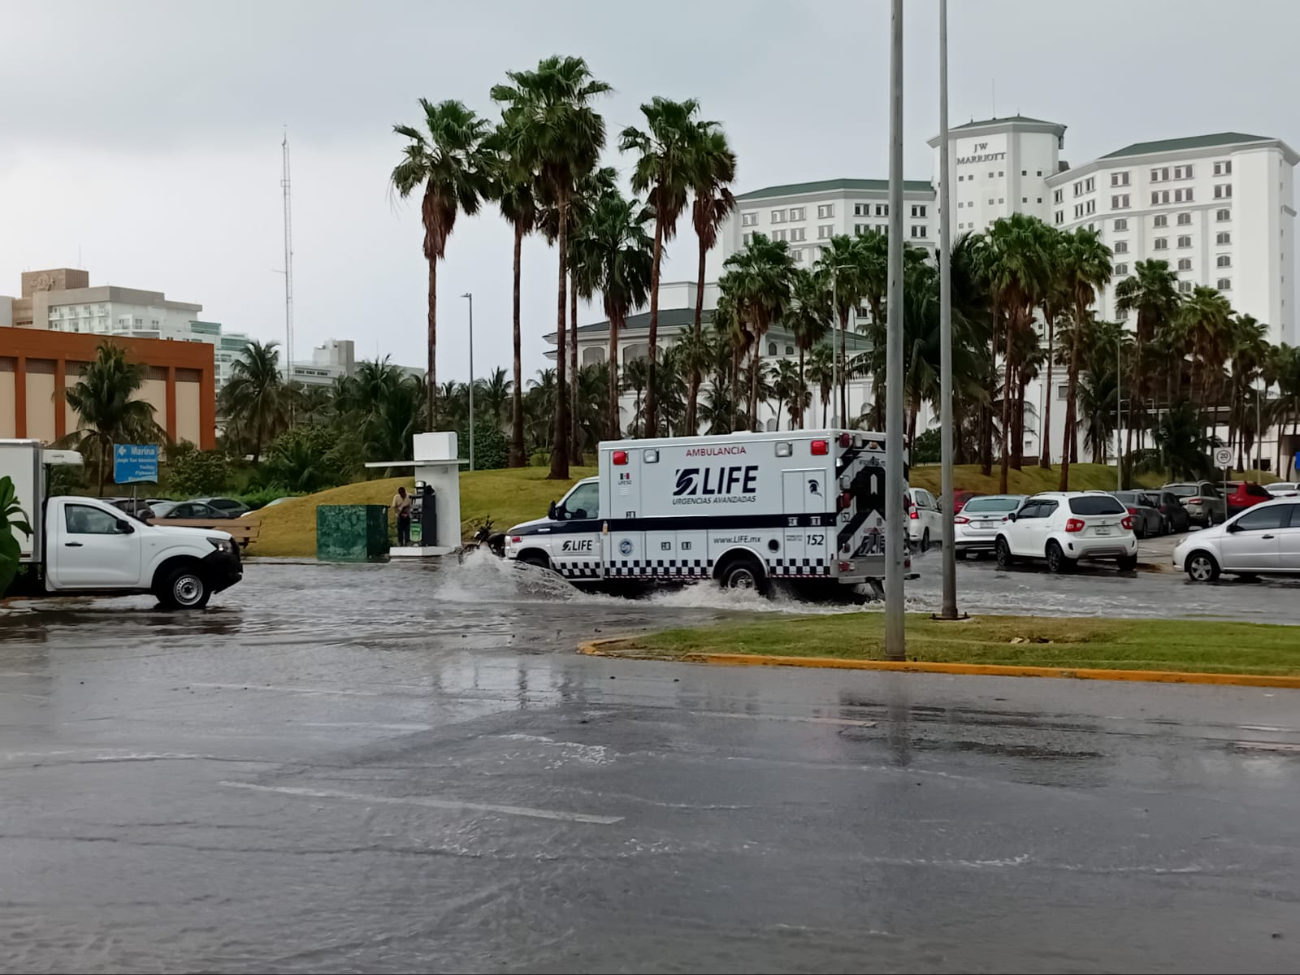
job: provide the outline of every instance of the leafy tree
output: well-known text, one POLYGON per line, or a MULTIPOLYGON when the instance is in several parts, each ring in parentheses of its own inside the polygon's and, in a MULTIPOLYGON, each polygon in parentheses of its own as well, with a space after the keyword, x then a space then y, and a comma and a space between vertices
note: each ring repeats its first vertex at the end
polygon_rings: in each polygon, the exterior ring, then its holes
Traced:
MULTIPOLYGON (((1077 417, 1076 399, 1084 343, 1078 339, 1086 330, 1091 319, 1091 309, 1097 290, 1108 283, 1112 274, 1112 253, 1096 232, 1081 227, 1069 235, 1058 254, 1061 279, 1072 297, 1074 340, 1070 344, 1071 350, 1068 361, 1068 385, 1065 429, 1067 438, 1073 438, 1077 417)), ((1059 481, 1059 490, 1068 490, 1071 453, 1069 440, 1064 448, 1059 481)))
POLYGON ((79 381, 65 391, 66 400, 78 416, 78 431, 62 439, 64 443, 73 446, 93 463, 98 473, 98 494, 103 495, 112 463, 113 446, 119 443, 159 443, 167 437, 154 419, 155 408, 146 401, 132 398, 144 387, 146 368, 128 360, 124 349, 105 341, 97 349, 95 360, 88 363, 79 381))
MULTIPOLYGON (((1136 374, 1137 400, 1144 400, 1151 395, 1152 372, 1160 357, 1153 355, 1153 346, 1159 334, 1175 320, 1181 301, 1177 289, 1177 277, 1164 260, 1136 261, 1134 275, 1125 278, 1117 283, 1115 290, 1117 312, 1121 317, 1136 312, 1136 374)), ((1133 424, 1129 424, 1129 443, 1126 447, 1126 454, 1132 451, 1133 424)), ((1177 366, 1171 372, 1181 379, 1181 354, 1177 366)))
POLYGON ((167 453, 166 488, 171 495, 182 497, 221 495, 229 490, 232 477, 232 469, 229 457, 222 451, 203 451, 188 441, 168 446, 167 453))
POLYGON ((512 84, 494 86, 491 98, 503 104, 509 154, 527 171, 536 172, 543 201, 556 207, 558 222, 557 243, 558 265, 557 308, 557 394, 554 415, 555 432, 550 478, 568 480, 568 447, 569 411, 566 376, 565 298, 566 294, 568 245, 567 209, 578 178, 595 168, 605 141, 605 124, 590 104, 599 95, 611 90, 608 84, 594 79, 583 58, 554 56, 540 61, 536 70, 507 72, 512 84))
POLYGON ((268 447, 266 464, 261 472, 261 479, 268 485, 280 485, 292 492, 311 493, 341 483, 340 471, 331 453, 335 445, 335 438, 327 428, 315 425, 302 425, 287 431, 276 438, 268 447))
POLYGON ((719 285, 732 294, 742 319, 749 322, 753 327, 750 372, 750 398, 747 428, 755 430, 759 401, 759 365, 763 338, 771 325, 782 320, 791 303, 795 268, 786 241, 770 241, 765 235, 756 233, 748 247, 728 258, 723 264, 727 271, 719 285))
POLYGON ((29 537, 33 534, 27 516, 20 505, 11 476, 0 477, 0 597, 3 595, 16 576, 20 567, 21 545, 14 533, 18 531, 29 537))
POLYGON ((498 426, 484 424, 476 426, 474 436, 474 457, 476 470, 495 470, 507 467, 509 459, 509 448, 505 438, 498 426))
POLYGON ((832 311, 830 295, 823 286, 823 281, 813 272, 797 268, 792 289, 792 304, 784 322, 793 334, 798 354, 796 397, 794 401, 797 408, 791 415, 792 425, 797 421, 799 428, 803 428, 808 386, 805 375, 805 355, 824 339, 830 328, 832 311))
MULTIPOLYGON (((446 100, 436 104, 420 98, 419 103, 424 113, 423 128, 398 124, 392 130, 407 140, 401 160, 391 173, 391 185, 403 200, 417 192, 422 193, 421 214, 424 233, 423 250, 428 266, 427 379, 430 389, 436 389, 437 309, 437 263, 444 258, 447 241, 460 211, 473 216, 490 187, 488 164, 483 147, 488 124, 460 101, 446 100)), ((436 402, 431 396, 427 403, 427 427, 435 428, 436 402)))
POLYGON ((512 399, 512 382, 506 378, 506 371, 498 366, 487 378, 476 381, 476 406, 486 412, 493 426, 499 430, 503 427, 503 416, 507 405, 512 399))
POLYGON ((911 464, 936 464, 941 462, 941 431, 936 427, 925 431, 919 435, 912 441, 911 464))

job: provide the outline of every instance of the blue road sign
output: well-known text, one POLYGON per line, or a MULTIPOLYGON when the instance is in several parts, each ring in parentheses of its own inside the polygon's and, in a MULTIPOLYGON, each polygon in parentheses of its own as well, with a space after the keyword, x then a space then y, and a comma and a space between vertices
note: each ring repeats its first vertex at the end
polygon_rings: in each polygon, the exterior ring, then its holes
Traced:
POLYGON ((157 482, 159 470, 158 449, 157 444, 115 444, 114 449, 114 482, 120 484, 143 482, 157 482))

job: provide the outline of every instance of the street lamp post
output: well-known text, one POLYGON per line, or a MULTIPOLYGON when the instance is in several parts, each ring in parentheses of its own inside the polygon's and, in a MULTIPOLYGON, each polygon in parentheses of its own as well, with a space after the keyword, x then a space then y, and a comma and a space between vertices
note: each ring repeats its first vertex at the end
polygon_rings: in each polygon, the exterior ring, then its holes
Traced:
POLYGON ((906 542, 904 522, 903 353, 902 319, 903 221, 903 0, 891 0, 889 203, 886 389, 886 474, 885 657, 891 660, 905 660, 904 573, 906 542))
POLYGON ((941 410, 941 495, 948 507, 943 513, 942 532, 942 584, 941 619, 957 620, 955 529, 954 517, 955 495, 953 464, 951 274, 949 203, 952 197, 949 185, 950 174, 949 149, 947 37, 947 0, 939 0, 940 122, 940 196, 938 201, 940 221, 940 300, 941 410))
POLYGON ((472 293, 466 293, 461 296, 468 300, 469 365, 468 407, 469 415, 469 442, 468 455, 470 472, 475 470, 474 455, 475 414, 474 407, 474 391, 475 383, 473 357, 473 298, 472 293))

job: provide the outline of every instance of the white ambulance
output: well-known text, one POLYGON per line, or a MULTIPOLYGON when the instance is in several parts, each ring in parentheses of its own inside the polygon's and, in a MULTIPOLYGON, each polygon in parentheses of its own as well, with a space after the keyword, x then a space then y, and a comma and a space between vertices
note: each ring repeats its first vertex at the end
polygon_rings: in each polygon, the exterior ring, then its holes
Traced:
POLYGON ((505 533, 504 557, 550 568, 576 585, 607 587, 622 584, 715 580, 725 587, 766 591, 774 579, 813 595, 869 584, 876 588, 884 573, 885 444, 883 434, 841 430, 799 430, 698 437, 607 442, 599 445, 599 476, 582 480, 543 518, 517 525, 505 533))

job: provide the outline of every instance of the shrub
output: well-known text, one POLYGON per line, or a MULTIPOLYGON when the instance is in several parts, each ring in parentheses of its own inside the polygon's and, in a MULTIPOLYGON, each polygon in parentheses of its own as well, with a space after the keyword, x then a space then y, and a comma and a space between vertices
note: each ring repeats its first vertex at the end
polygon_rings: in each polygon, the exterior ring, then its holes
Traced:
POLYGON ((509 450, 508 444, 503 434, 495 426, 485 425, 476 427, 474 439, 474 457, 476 470, 493 470, 505 468, 508 464, 509 450))
POLYGON ((0 596, 4 593, 17 574, 20 566, 21 547, 14 531, 20 531, 30 537, 32 532, 26 516, 19 504, 12 478, 5 476, 0 478, 0 596))
POLYGON ((938 427, 926 431, 916 437, 912 448, 910 460, 912 464, 935 464, 941 462, 941 435, 938 427))
POLYGON ((291 492, 311 493, 341 483, 342 479, 339 463, 331 461, 330 455, 335 445, 335 437, 328 428, 316 425, 303 425, 281 434, 268 446, 267 459, 250 487, 261 488, 280 486, 291 492))
POLYGON ((225 454, 218 451, 202 451, 187 441, 167 447, 167 470, 164 489, 170 494, 180 497, 187 497, 221 495, 229 490, 232 477, 232 463, 225 454))

